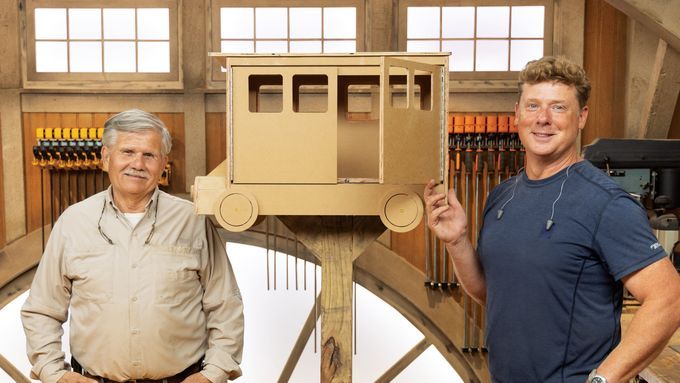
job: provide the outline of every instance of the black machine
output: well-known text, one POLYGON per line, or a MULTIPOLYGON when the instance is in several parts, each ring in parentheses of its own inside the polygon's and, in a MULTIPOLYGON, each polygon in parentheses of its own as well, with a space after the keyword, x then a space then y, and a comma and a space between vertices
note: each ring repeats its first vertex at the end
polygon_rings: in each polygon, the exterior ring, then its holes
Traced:
MULTIPOLYGON (((650 216, 650 223, 653 228, 659 230, 678 230, 680 214, 680 140, 666 139, 662 140, 648 139, 597 139, 584 148, 584 157, 596 166, 604 170, 612 177, 627 191, 638 198, 648 211, 650 216)), ((674 262, 680 271, 680 242, 674 246, 674 262)))

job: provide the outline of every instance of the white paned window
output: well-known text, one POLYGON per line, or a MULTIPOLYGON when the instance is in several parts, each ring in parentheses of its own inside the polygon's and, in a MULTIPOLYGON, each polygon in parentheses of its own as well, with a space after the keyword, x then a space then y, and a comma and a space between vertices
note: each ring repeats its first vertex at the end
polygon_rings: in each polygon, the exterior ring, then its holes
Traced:
POLYGON ((442 19, 447 21, 442 24, 442 37, 447 39, 454 38, 462 38, 469 39, 474 37, 475 21, 475 7, 442 7, 442 19))
POLYGON ((476 37, 481 38, 507 38, 509 35, 509 13, 510 7, 477 7, 477 14, 476 18, 477 24, 476 37))
POLYGON ((515 38, 542 38, 544 29, 544 7, 536 6, 524 6, 522 7, 513 7, 512 19, 511 23, 512 27, 511 36, 515 38))
POLYGON ((113 72, 128 73, 135 72, 136 67, 135 56, 135 45, 133 42, 119 41, 106 41, 104 44, 104 55, 105 59, 104 64, 104 72, 113 72))
POLYGON ((68 10, 69 38, 75 40, 97 40, 101 39, 101 9, 96 8, 80 9, 73 8, 68 10))
POLYGON ((545 32, 545 6, 539 6, 407 6, 406 50, 410 52, 451 52, 449 67, 451 71, 458 72, 489 71, 498 72, 521 70, 528 61, 544 56, 545 32))
POLYGON ((169 42, 144 42, 140 41, 138 44, 138 72, 151 73, 164 73, 170 71, 169 62, 170 49, 169 42))
POLYGON ((255 8, 255 35, 256 39, 265 39, 269 38, 276 39, 286 39, 288 32, 288 19, 287 8, 255 8))
POLYGON ((102 71, 102 45, 100 41, 71 41, 69 44, 69 52, 70 72, 87 72, 94 73, 102 71))
POLYGON ((122 9, 103 9, 104 33, 104 39, 109 40, 135 40, 135 9, 126 8, 128 9, 120 8, 122 9))
POLYGON ((40 8, 35 10, 35 36, 37 40, 55 39, 64 40, 67 38, 66 17, 66 9, 62 8, 40 8))
POLYGON ((139 8, 137 11, 137 36, 139 40, 152 40, 169 41, 169 8, 139 8))
POLYGON ((220 44, 222 53, 287 53, 356 52, 357 27, 356 7, 221 7, 220 12, 220 44))
POLYGON ((322 51, 322 45, 321 41, 290 41, 290 53, 317 53, 322 51))
POLYGON ((170 73, 170 10, 166 8, 35 8, 35 52, 36 72, 105 73, 170 73))
POLYGON ((321 27, 322 23, 322 9, 317 7, 318 8, 292 8, 289 10, 290 14, 290 37, 293 39, 313 39, 320 40, 322 36, 322 31, 321 27))
POLYGON ((36 44, 36 70, 39 72, 68 72, 68 56, 67 43, 65 42, 37 41, 36 44))

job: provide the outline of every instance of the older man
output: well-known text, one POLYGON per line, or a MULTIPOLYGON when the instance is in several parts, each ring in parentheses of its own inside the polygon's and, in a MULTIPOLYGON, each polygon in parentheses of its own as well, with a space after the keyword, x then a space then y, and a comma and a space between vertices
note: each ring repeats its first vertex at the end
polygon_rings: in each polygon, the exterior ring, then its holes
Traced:
POLYGON ((103 167, 108 173, 111 185, 108 189, 68 208, 55 223, 22 312, 32 370, 31 376, 47 383, 94 382, 119 382, 138 379, 162 382, 203 382, 222 383, 239 376, 243 337, 243 309, 240 293, 224 248, 213 225, 205 218, 194 215, 191 203, 158 190, 157 184, 168 160, 172 140, 165 126, 156 116, 140 110, 128 110, 112 117, 106 122, 102 142, 103 167), (70 312, 70 347, 73 358, 73 372, 65 361, 61 345, 62 326, 70 312))
POLYGON ((586 124, 590 86, 582 68, 562 58, 547 57, 529 63, 520 74, 519 99, 515 107, 515 117, 521 141, 526 149, 526 167, 523 172, 495 188, 486 202, 483 224, 476 250, 468 240, 466 213, 451 190, 446 204, 444 194, 435 194, 432 181, 424 190, 429 227, 444 241, 465 290, 487 308, 487 341, 491 374, 494 382, 614 383, 627 381, 653 360, 680 324, 680 278, 651 231, 644 210, 636 201, 600 170, 580 158, 577 148, 578 133, 586 124), (624 285, 642 304, 623 339, 620 335, 620 318, 624 285))

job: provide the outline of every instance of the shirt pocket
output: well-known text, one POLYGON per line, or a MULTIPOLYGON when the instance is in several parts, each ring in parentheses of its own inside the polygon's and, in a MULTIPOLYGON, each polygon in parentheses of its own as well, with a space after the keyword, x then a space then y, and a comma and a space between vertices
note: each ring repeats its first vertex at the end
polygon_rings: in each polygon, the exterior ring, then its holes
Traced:
POLYGON ((197 298, 200 299, 202 292, 199 276, 201 248, 190 246, 153 246, 151 250, 155 273, 154 283, 155 291, 155 301, 159 303, 186 303, 197 298))
POLYGON ((67 267, 67 276, 71 279, 72 287, 72 294, 76 297, 89 302, 100 303, 106 303, 111 301, 113 294, 115 278, 114 265, 114 255, 108 248, 102 247, 96 247, 88 249, 81 249, 71 250, 66 252, 67 267))

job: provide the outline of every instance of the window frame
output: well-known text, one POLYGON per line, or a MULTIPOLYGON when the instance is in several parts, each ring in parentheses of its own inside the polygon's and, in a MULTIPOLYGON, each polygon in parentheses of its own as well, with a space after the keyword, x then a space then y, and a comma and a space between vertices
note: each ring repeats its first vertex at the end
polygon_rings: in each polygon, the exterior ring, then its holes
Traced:
MULTIPOLYGON (((479 7, 490 6, 545 6, 544 19, 544 25, 543 48, 544 55, 553 55, 553 50, 555 21, 554 23, 555 11, 554 0, 442 0, 438 1, 428 0, 399 0, 398 45, 400 51, 406 51, 407 45, 407 7, 423 7, 427 6, 434 7, 463 6, 479 7)), ((519 71, 509 71, 449 71, 449 80, 516 80, 519 71)), ((509 35, 507 38, 503 38, 510 42, 513 40, 509 35)), ((472 38, 473 41, 477 41, 477 38, 472 38)), ((485 38, 479 40, 488 40, 485 38)))
MULTIPOLYGON (((103 0, 27 0, 23 23, 25 32, 21 34, 23 39, 22 60, 24 89, 96 89, 127 90, 164 89, 183 89, 183 83, 181 48, 181 17, 180 0, 118 0, 114 2, 103 0), (149 8, 169 8, 169 35, 170 71, 166 73, 128 72, 105 72, 102 64, 102 72, 36 72, 35 8, 134 8, 138 9, 149 8)), ((105 41, 102 36, 101 40, 92 41, 105 41)), ((135 38, 136 43, 141 41, 135 38)))
MULTIPOLYGON (((363 52, 366 45, 365 40, 366 0, 314 0, 313 2, 300 0, 280 0, 275 3, 267 0, 210 0, 209 9, 207 13, 209 34, 207 44, 208 52, 221 52, 221 15, 220 8, 225 7, 248 7, 253 8, 264 7, 287 8, 297 7, 312 8, 337 7, 356 7, 356 52, 363 52)), ((206 79, 208 88, 225 89, 226 73, 221 70, 221 67, 215 58, 209 57, 206 63, 206 79)), ((291 42, 289 35, 285 40, 291 42)))

